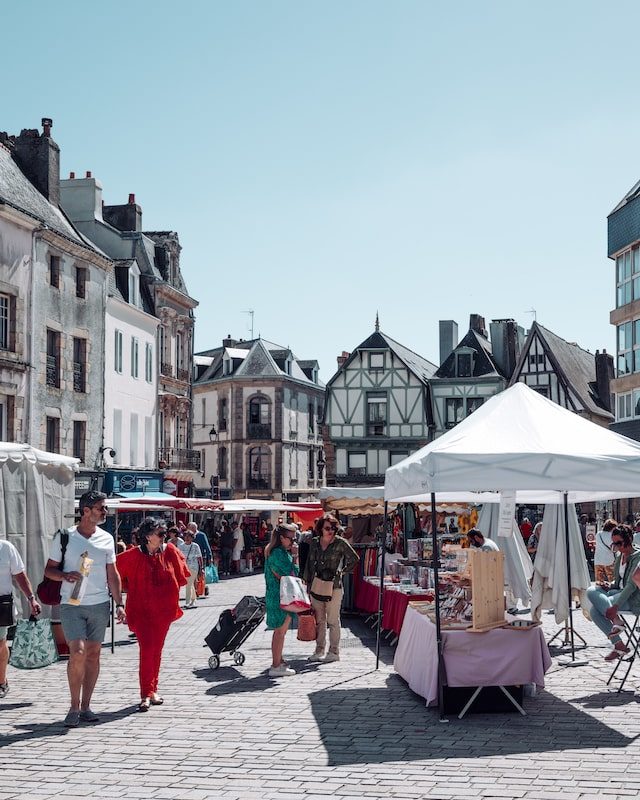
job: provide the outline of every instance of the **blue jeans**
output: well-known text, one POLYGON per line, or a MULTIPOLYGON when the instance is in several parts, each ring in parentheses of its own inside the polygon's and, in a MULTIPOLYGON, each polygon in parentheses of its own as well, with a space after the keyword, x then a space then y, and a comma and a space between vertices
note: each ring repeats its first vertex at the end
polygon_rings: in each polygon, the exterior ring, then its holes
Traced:
MULTIPOLYGON (((609 637, 612 627, 612 622, 605 617, 605 612, 615 604, 614 599, 620 593, 620 589, 606 590, 596 586, 591 586, 587 591, 587 596, 592 606, 591 613, 592 620, 605 635, 609 637)), ((618 611, 630 611, 629 607, 625 604, 618 607, 618 611)), ((615 644, 621 641, 620 636, 611 637, 611 641, 615 644)))

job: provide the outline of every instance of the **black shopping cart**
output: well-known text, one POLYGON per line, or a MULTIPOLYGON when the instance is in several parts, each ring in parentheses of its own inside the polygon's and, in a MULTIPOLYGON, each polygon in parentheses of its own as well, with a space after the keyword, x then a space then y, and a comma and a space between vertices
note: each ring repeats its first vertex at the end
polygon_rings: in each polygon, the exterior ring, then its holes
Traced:
POLYGON ((212 652, 208 662, 210 669, 217 669, 220 665, 220 655, 227 652, 232 655, 235 664, 241 666, 245 661, 245 656, 238 648, 247 640, 264 619, 266 611, 265 598, 250 596, 244 596, 233 609, 228 609, 222 612, 216 625, 205 638, 205 642, 212 652))

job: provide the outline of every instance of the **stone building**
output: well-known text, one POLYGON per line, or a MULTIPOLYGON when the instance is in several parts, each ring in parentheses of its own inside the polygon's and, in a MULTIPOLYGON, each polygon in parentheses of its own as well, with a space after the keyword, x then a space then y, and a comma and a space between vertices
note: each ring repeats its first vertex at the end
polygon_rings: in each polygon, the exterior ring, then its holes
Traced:
POLYGON ((39 448, 79 458, 84 466, 93 467, 103 444, 102 419, 104 396, 103 365, 106 289, 111 260, 88 242, 60 211, 59 148, 51 137, 52 120, 43 119, 43 132, 24 130, 17 137, 0 132, 0 439, 29 443, 39 448))
MULTIPOLYGON (((114 259, 114 274, 109 286, 108 346, 109 354, 105 365, 107 386, 113 386, 114 372, 117 381, 127 387, 122 391, 109 393, 105 410, 105 427, 116 454, 112 466, 120 470, 147 469, 163 471, 163 488, 170 493, 189 494, 200 469, 200 453, 191 446, 193 328, 196 301, 189 296, 181 271, 179 237, 174 231, 142 231, 142 210, 131 193, 126 204, 106 206, 102 201, 102 186, 90 173, 80 180, 73 174, 62 182, 62 200, 65 210, 83 234, 114 259)), ((134 474, 128 482, 136 485, 157 478, 134 474)))
POLYGON ((323 412, 324 388, 318 377, 318 361, 298 359, 289 348, 259 338, 249 341, 237 340, 227 337, 220 347, 197 353, 194 359, 196 378, 194 385, 194 446, 201 449, 201 475, 198 483, 201 493, 213 486, 214 493, 222 498, 258 497, 296 501, 315 499, 324 481, 325 460, 320 425, 323 412))

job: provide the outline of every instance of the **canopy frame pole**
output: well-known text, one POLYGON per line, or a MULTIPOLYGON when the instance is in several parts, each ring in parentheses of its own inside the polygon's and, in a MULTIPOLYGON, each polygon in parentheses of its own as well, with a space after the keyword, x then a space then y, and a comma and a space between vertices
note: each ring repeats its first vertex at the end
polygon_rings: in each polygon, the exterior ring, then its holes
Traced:
POLYGON ((444 710, 444 677, 445 677, 440 616, 439 571, 439 548, 437 534, 437 522, 436 495, 432 491, 431 496, 432 560, 433 564, 435 607, 436 642, 437 646, 438 664, 438 705, 440 721, 445 721, 444 710))
POLYGON ((378 559, 378 564, 380 572, 377 622, 376 645, 376 664, 375 669, 379 670, 380 647, 380 643, 382 624, 383 600, 385 565, 386 545, 388 518, 388 504, 386 500, 384 503, 384 513, 383 530, 378 545, 379 556, 378 559))
POLYGON ((563 494, 564 520, 565 524, 565 542, 567 566, 568 594, 569 624, 571 651, 571 661, 575 663, 575 643, 573 619, 572 584, 570 557, 569 524, 568 521, 568 494, 566 490, 563 494))

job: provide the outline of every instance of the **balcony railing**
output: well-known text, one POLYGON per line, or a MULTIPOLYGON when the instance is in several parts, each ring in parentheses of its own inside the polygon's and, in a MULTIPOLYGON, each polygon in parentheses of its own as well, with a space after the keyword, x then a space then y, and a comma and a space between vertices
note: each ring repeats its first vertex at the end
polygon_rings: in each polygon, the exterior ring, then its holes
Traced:
POLYGON ((60 380, 59 361, 58 357, 47 355, 46 366, 46 382, 47 386, 60 387, 60 380))
POLYGON ((255 440, 266 440, 271 439, 271 424, 253 423, 248 423, 247 428, 247 438, 255 440))
POLYGON ((84 364, 76 362, 73 363, 73 386, 75 392, 83 393, 86 392, 86 369, 84 364))
POLYGON ((173 368, 171 364, 167 362, 161 362, 161 374, 169 377, 173 377, 173 368))
POLYGON ((267 490, 271 489, 271 482, 269 477, 261 477, 249 476, 247 480, 247 488, 255 490, 267 490))
POLYGON ((160 468, 166 468, 181 469, 201 471, 201 452, 198 450, 170 448, 160 448, 158 451, 158 463, 160 468))
POLYGON ((182 381, 187 382, 189 382, 190 377, 190 373, 189 370, 181 368, 177 368, 177 378, 182 381))

